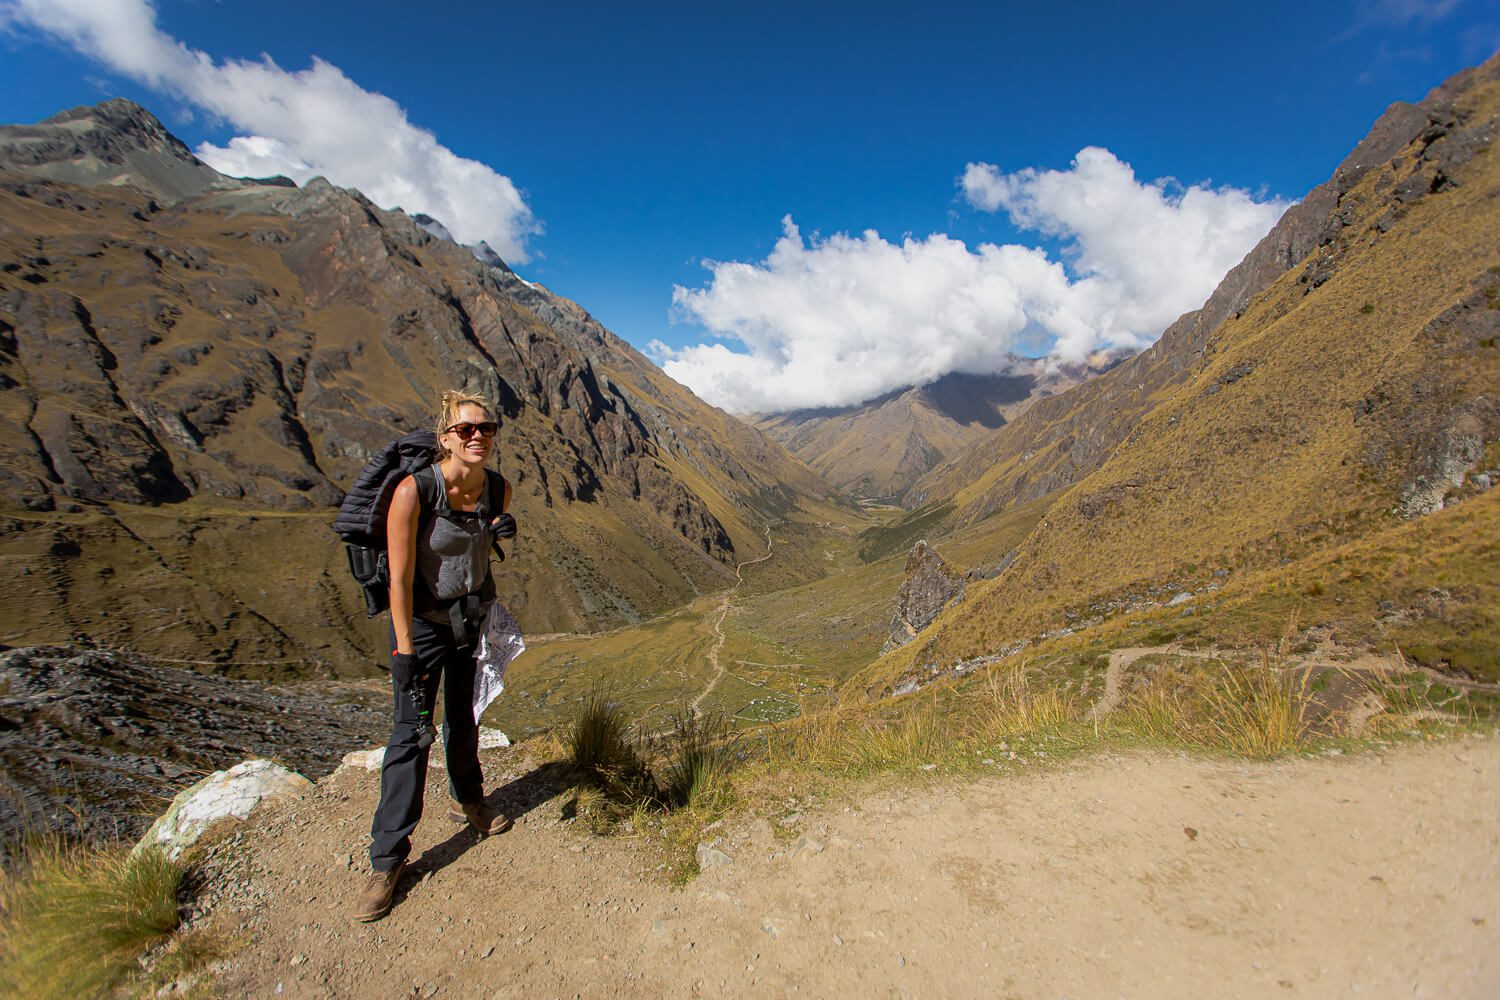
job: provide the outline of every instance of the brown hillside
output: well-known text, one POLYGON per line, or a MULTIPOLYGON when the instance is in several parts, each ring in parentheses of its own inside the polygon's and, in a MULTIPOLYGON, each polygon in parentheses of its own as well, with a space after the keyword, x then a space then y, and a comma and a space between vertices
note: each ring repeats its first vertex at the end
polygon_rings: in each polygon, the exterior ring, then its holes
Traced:
POLYGON ((636 620, 732 582, 736 552, 758 550, 767 522, 829 487, 767 439, 693 397, 575 305, 420 229, 412 220, 317 179, 302 189, 221 179, 215 182, 141 109, 119 101, 0 134, 0 245, 0 412, 13 431, 0 446, 0 553, 7 620, 0 641, 86 639, 272 673, 360 663, 384 641, 365 625, 329 524, 332 505, 374 448, 427 420, 442 387, 464 385, 496 398, 506 423, 497 446, 500 467, 516 482, 515 509, 523 530, 503 571, 502 591, 530 630, 571 630, 636 620), (147 174, 138 189, 99 164, 147 174), (102 183, 88 188, 40 176, 49 173, 102 183))
MULTIPOLYGON (((1173 322, 1153 346, 1100 378, 1034 406, 1011 423, 950 458, 912 486, 902 503, 910 509, 952 499, 955 523, 967 523, 1000 509, 1069 487, 1100 467, 1150 410, 1175 389, 1196 376, 1208 362, 1211 339, 1222 323, 1240 314, 1252 299, 1282 276, 1348 236, 1350 192, 1373 172, 1385 177, 1393 159, 1429 131, 1454 128, 1451 105, 1454 98, 1496 72, 1494 59, 1484 66, 1457 75, 1419 104, 1394 103, 1328 179, 1287 211, 1270 233, 1228 274, 1201 308, 1173 322)), ((1452 144, 1435 147, 1436 156, 1452 144)))
MULTIPOLYGON (((1066 487, 1000 578, 979 587, 908 648, 891 655, 866 676, 878 687, 1060 627, 1086 622, 1174 591, 1207 587, 1222 574, 1296 560, 1380 533, 1488 488, 1500 469, 1500 252, 1500 169, 1491 147, 1500 123, 1500 61, 1457 76, 1419 107, 1394 107, 1330 182, 1302 203, 1290 235, 1318 232, 1315 249, 1258 295, 1239 300, 1250 272, 1265 266, 1276 232, 1237 269, 1201 312, 1180 321, 1156 348, 1073 393, 1072 408, 1029 443, 1021 439, 1021 424, 1070 405, 1066 397, 1035 407, 1009 430, 1001 463, 956 495, 963 518, 976 518, 1002 497, 1066 487), (1119 411, 1140 416, 1106 420, 1116 397, 1119 411), (1221 324, 1205 327, 1216 309, 1228 310, 1221 324), (1326 207, 1321 225, 1307 215, 1318 204, 1326 207)), ((1486 515, 1474 546, 1493 545, 1500 526, 1486 515)))

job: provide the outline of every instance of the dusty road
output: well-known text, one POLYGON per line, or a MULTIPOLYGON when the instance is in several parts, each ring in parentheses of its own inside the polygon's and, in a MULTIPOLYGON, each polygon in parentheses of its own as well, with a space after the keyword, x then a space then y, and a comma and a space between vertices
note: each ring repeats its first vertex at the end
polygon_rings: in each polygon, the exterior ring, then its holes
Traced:
MULTIPOLYGON (((336 774, 300 801, 274 808, 237 837, 244 866, 218 916, 229 927, 245 925, 245 945, 216 981, 223 996, 765 996, 1096 997, 1492 997, 1500 995, 1500 737, 1472 737, 1357 756, 1251 764, 1158 754, 1104 755, 1071 765, 1034 765, 991 777, 873 790, 849 802, 806 803, 792 791, 768 805, 776 819, 740 819, 712 832, 731 864, 709 868, 683 889, 665 885, 656 857, 638 841, 597 839, 560 818, 561 799, 544 800, 540 781, 513 749, 485 754, 496 796, 526 814, 506 835, 479 841, 433 813, 418 831, 416 860, 391 915, 375 925, 355 925, 346 917, 364 870, 365 829, 376 797, 376 775, 360 771, 336 774), (253 901, 249 910, 234 914, 230 900, 253 901)), ((442 804, 442 771, 434 770, 428 801, 442 804)))

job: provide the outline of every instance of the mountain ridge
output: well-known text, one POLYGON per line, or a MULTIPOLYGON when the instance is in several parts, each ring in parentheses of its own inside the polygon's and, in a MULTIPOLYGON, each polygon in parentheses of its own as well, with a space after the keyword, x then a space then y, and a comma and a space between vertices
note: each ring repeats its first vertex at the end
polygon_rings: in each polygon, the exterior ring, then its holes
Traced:
POLYGON ((506 426, 496 449, 502 469, 514 480, 522 533, 504 570, 520 621, 540 631, 583 629, 635 621, 732 582, 735 551, 759 546, 765 525, 800 504, 822 504, 833 489, 767 439, 693 397, 576 305, 425 231, 415 220, 317 178, 302 187, 213 178, 143 108, 111 101, 94 120, 75 108, 59 124, 0 129, 0 414, 26 433, 0 444, 0 552, 35 578, 5 587, 21 622, 38 622, 42 639, 92 638, 192 660, 305 661, 314 669, 351 669, 382 646, 373 624, 344 624, 357 615, 331 534, 318 521, 376 447, 430 420, 441 388, 464 385, 494 398, 506 426), (231 564, 258 544, 306 560, 292 593, 232 578, 231 564), (172 189, 149 177, 139 187, 95 166, 100 147, 123 166, 154 156, 194 182, 172 189), (128 580, 127 615, 113 614, 80 580, 104 568, 113 588, 128 580), (48 127, 89 133, 90 143, 35 140, 48 127), (158 620, 182 607, 185 593, 201 605, 175 624, 158 620), (81 171, 96 184, 88 188, 47 175, 81 171), (340 642, 318 635, 331 622, 340 642))
POLYGON ((1327 180, 1290 208, 1265 237, 1225 277, 1203 305, 1174 321, 1153 345, 1085 389, 1045 402, 1006 428, 974 444, 927 474, 907 493, 906 506, 914 508, 948 499, 955 503, 954 523, 969 523, 1005 507, 1032 500, 1072 484, 1097 467, 1125 437, 1159 392, 1179 383, 1204 362, 1212 332, 1275 279, 1305 261, 1342 228, 1336 211, 1343 196, 1365 175, 1397 154, 1405 145, 1444 118, 1453 93, 1467 88, 1478 78, 1495 70, 1495 61, 1464 71, 1434 90, 1421 104, 1394 102, 1327 180), (979 478, 968 475, 971 467, 987 470, 979 478))
MULTIPOLYGON (((1493 497, 1481 497, 1500 475, 1500 347, 1500 247, 1495 244, 1500 175, 1491 151, 1500 126, 1499 56, 1456 76, 1419 105, 1394 104, 1328 181, 1292 210, 1197 312, 1180 319, 1155 346, 1112 372, 1033 409, 924 480, 944 501, 928 500, 931 515, 970 525, 1025 498, 1045 498, 1051 505, 997 578, 977 585, 914 642, 868 668, 858 682, 884 692, 993 652, 997 635, 1013 646, 1092 625, 1179 593, 1214 595, 1221 576, 1260 572, 1355 545, 1369 562, 1375 540, 1454 503, 1471 502, 1477 531, 1469 552, 1453 550, 1431 572, 1451 601, 1436 611, 1420 594, 1396 589, 1381 604, 1448 636, 1422 662, 1444 670, 1462 661, 1492 677, 1500 670, 1480 636, 1495 623, 1494 585, 1472 577, 1472 554, 1494 548, 1493 497), (965 460, 980 471, 966 480, 958 467, 965 460)), ((1356 572, 1339 583, 1352 589, 1364 576, 1356 572)))

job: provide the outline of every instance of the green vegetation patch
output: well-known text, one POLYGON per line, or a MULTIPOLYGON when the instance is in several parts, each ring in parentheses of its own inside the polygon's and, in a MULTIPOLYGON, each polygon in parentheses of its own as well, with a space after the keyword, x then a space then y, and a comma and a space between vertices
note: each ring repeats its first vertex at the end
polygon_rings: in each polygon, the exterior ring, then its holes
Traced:
POLYGON ((904 552, 919 539, 941 527, 943 522, 956 509, 950 499, 920 508, 892 524, 878 526, 867 529, 860 534, 859 558, 866 563, 873 562, 891 555, 904 552))
POLYGON ((157 849, 131 853, 123 847, 92 848, 53 839, 28 844, 17 873, 0 882, 0 990, 7 996, 35 998, 70 998, 109 995, 139 972, 139 957, 168 938, 179 923, 177 896, 183 872, 157 849))

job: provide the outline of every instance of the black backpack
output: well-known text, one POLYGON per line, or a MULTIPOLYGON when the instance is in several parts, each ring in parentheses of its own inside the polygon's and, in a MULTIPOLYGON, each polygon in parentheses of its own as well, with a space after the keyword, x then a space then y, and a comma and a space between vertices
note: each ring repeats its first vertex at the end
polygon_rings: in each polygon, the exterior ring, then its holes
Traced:
MULTIPOLYGON (((394 490, 408 474, 414 477, 419 497, 419 524, 434 516, 440 505, 438 478, 429 471, 438 457, 436 435, 430 430, 414 431, 388 444, 365 465, 343 500, 332 527, 345 543, 351 574, 363 590, 368 617, 374 617, 389 608, 389 571, 387 547, 387 516, 394 490)), ((499 513, 503 505, 505 480, 499 473, 487 469, 486 494, 480 505, 481 514, 499 513)), ((418 607, 441 605, 425 593, 426 585, 417 573, 414 597, 418 607)), ((506 558, 497 541, 493 549, 502 561, 506 558)))

